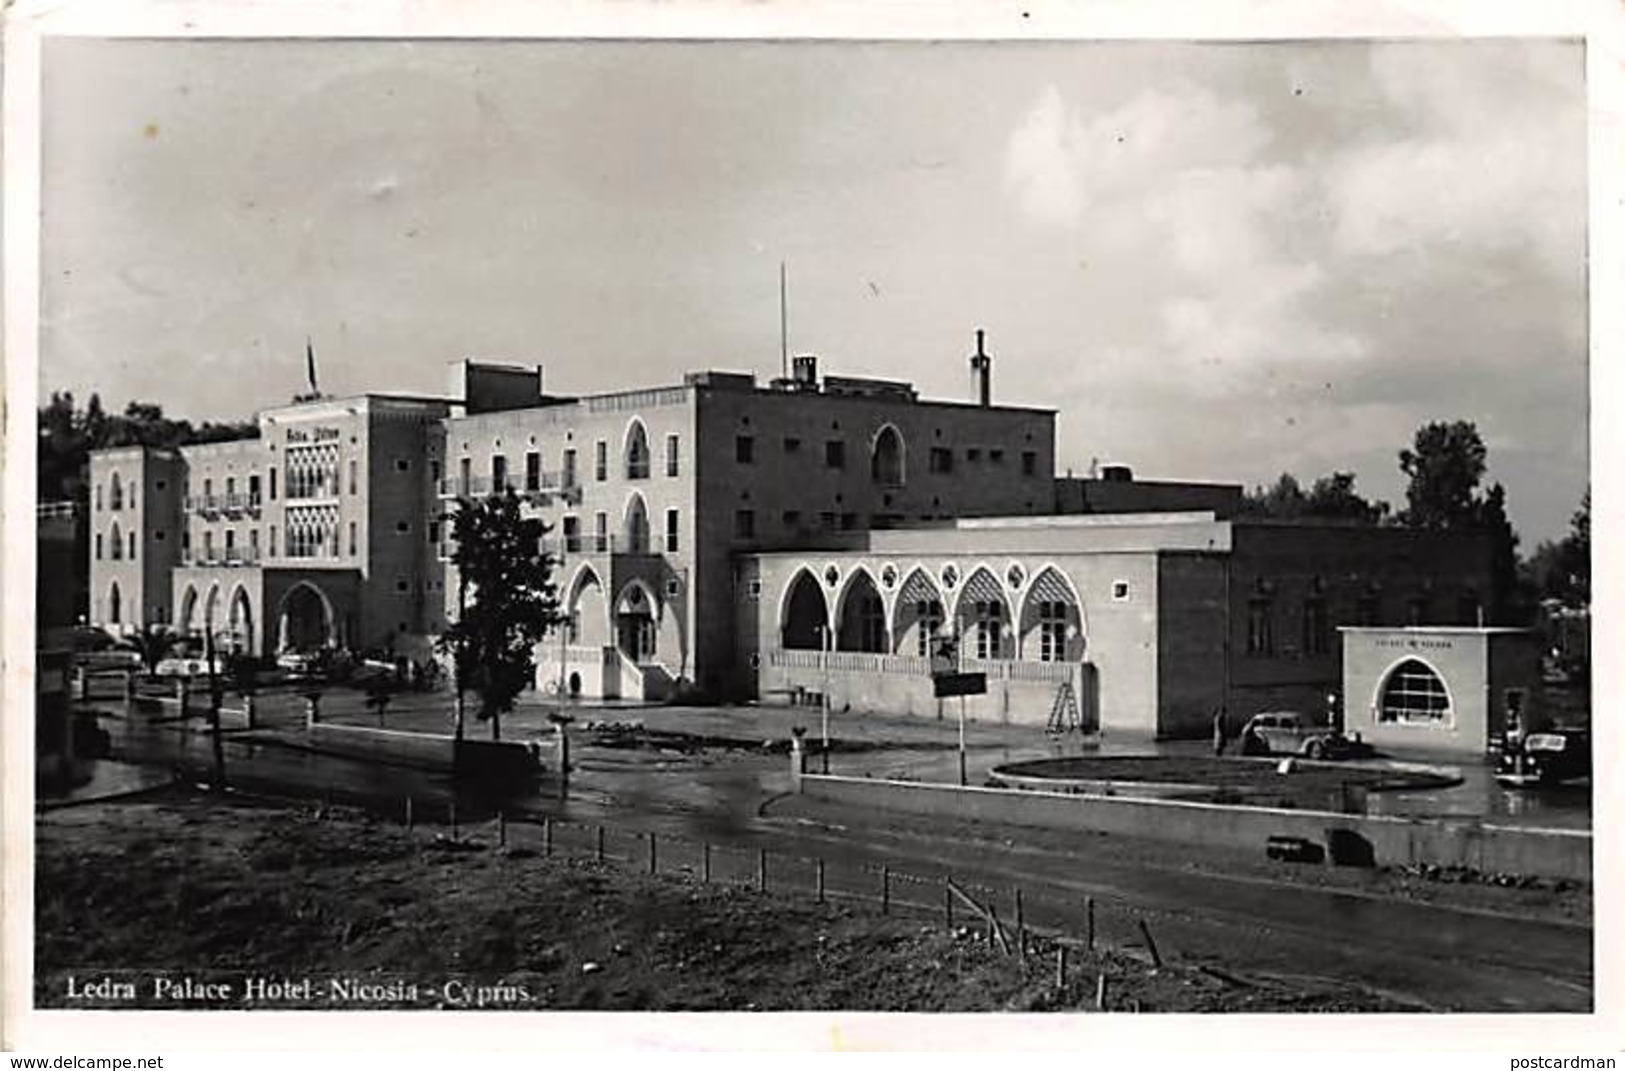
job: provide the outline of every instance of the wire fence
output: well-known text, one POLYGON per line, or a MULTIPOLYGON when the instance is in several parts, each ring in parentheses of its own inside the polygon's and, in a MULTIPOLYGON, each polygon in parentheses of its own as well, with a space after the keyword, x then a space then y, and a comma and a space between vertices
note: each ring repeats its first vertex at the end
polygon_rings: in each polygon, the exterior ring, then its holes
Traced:
MULTIPOLYGON (((944 869, 928 869, 833 855, 811 855, 762 844, 719 843, 666 832, 532 814, 484 813, 475 821, 460 820, 456 804, 438 800, 426 815, 423 804, 409 797, 402 801, 398 819, 410 831, 440 826, 437 835, 453 842, 496 846, 513 856, 594 862, 632 872, 847 907, 939 925, 948 932, 982 941, 1002 954, 1029 960, 1040 957, 1053 962, 1057 987, 1066 985, 1085 964, 1083 956, 1109 952, 1161 968, 1165 953, 1156 940, 1146 913, 1120 901, 1070 895, 1048 884, 1028 886, 1017 881, 997 887, 944 869)), ((1103 962, 1096 959, 1098 1008, 1108 1007, 1103 962)))

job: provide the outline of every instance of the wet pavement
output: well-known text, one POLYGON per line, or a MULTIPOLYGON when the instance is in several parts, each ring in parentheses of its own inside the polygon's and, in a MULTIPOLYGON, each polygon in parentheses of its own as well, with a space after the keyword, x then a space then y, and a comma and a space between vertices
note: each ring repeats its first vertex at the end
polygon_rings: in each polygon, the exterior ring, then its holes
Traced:
MULTIPOLYGON (((637 835, 659 834, 676 854, 711 843, 748 878, 757 851, 772 850, 779 871, 813 856, 829 860, 831 888, 861 889, 884 866, 911 873, 938 905, 943 875, 1004 895, 1017 883, 1024 889, 1028 922, 1078 933, 1086 896, 1099 902, 1103 939, 1132 942, 1134 920, 1145 919, 1181 958, 1222 963, 1229 969, 1341 979, 1393 994, 1426 1010, 1585 1010, 1591 1006, 1591 929, 1586 925, 1485 913, 1279 879, 1255 869, 1201 870, 1138 853, 1124 838, 1068 838, 1016 833, 1003 842, 949 823, 921 831, 890 815, 790 796, 789 758, 762 748, 806 724, 819 767, 817 711, 776 708, 577 708, 577 767, 563 799, 546 779, 534 794, 504 802, 504 811, 533 841, 544 817, 581 836, 596 824, 610 826, 627 854, 638 850, 637 835), (700 753, 588 746, 584 725, 589 722, 640 722, 647 728, 736 739, 736 748, 712 747, 700 753)), ((493 812, 454 790, 445 773, 312 752, 302 747, 303 702, 295 696, 262 697, 263 729, 222 734, 228 783, 241 790, 359 802, 387 815, 413 799, 419 821, 446 822, 453 799, 464 822, 480 821, 493 812)), ((954 721, 838 716, 831 723, 833 772, 957 780, 957 726, 954 721)), ((185 724, 139 717, 105 719, 117 759, 208 781, 214 743, 199 718, 185 724)), ((1063 753, 1144 754, 1148 745, 1132 741, 1054 742, 1035 729, 973 723, 965 728, 971 781, 978 784, 996 763, 1063 753)), ((446 725, 445 697, 411 695, 385 715, 389 727, 427 730, 446 725)), ((547 738, 549 707, 525 706, 503 722, 506 739, 547 738)), ((359 697, 332 696, 324 705, 324 718, 377 724, 359 697)), ((1162 744, 1156 751, 1203 753, 1200 743, 1162 744)), ((484 735, 484 727, 470 720, 469 735, 484 735)))
MULTIPOLYGON (((662 767, 693 772, 697 761, 681 755, 588 748, 590 724, 635 724, 654 730, 740 741, 741 749, 728 755, 725 765, 736 767, 750 746, 782 746, 796 728, 805 729, 811 770, 824 770, 824 734, 834 742, 828 769, 833 773, 953 783, 959 779, 958 722, 950 715, 940 719, 832 712, 826 724, 817 708, 768 705, 704 707, 625 704, 568 704, 575 759, 586 775, 599 771, 659 778, 658 792, 674 791, 662 767)), ((1513 790, 1499 786, 1487 764, 1418 755, 1393 754, 1348 765, 1359 766, 1401 762, 1420 763, 1461 778, 1461 784, 1447 788, 1370 793, 1369 814, 1482 821, 1488 824, 1575 829, 1591 828, 1591 795, 1589 782, 1555 788, 1513 790)), ((965 727, 967 779, 970 784, 985 784, 993 767, 1011 762, 1076 754, 1206 756, 1212 749, 1207 741, 1153 741, 1129 737, 1050 736, 1038 727, 968 721, 965 727)), ((456 720, 447 693, 405 693, 394 699, 381 720, 357 690, 340 688, 330 691, 321 701, 322 720, 422 732, 450 732, 456 720)), ((303 747, 305 699, 288 688, 258 696, 259 730, 231 733, 240 746, 303 747)), ((556 737, 548 716, 559 711, 558 705, 528 696, 502 722, 502 738, 547 743, 556 737)), ((464 728, 469 737, 487 738, 490 726, 474 717, 471 703, 464 728)), ((376 778, 371 764, 355 763, 353 773, 365 781, 376 778)), ((116 710, 122 705, 102 702, 93 705, 116 710)), ((295 759, 282 759, 278 765, 298 765, 295 759)))

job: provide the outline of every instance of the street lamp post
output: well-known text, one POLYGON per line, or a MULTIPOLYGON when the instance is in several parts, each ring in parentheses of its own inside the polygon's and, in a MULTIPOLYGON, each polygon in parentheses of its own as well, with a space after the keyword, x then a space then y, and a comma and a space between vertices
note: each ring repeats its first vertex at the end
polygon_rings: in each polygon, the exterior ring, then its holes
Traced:
POLYGON ((828 775, 830 742, 829 733, 829 717, 831 701, 829 689, 830 655, 834 647, 834 636, 832 631, 827 625, 824 629, 823 680, 821 710, 821 736, 822 772, 828 775))

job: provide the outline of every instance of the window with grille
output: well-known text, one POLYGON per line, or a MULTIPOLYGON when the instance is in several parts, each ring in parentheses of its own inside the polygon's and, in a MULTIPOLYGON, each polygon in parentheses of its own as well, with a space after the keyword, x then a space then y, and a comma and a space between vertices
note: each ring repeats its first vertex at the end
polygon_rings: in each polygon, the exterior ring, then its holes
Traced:
POLYGON ((533 492, 539 490, 541 477, 540 456, 538 452, 532 451, 525 454, 525 490, 533 492))
POLYGON ((1303 623, 1302 646, 1304 653, 1311 656, 1327 655, 1330 651, 1331 637, 1326 599, 1320 597, 1311 597, 1305 601, 1303 611, 1303 623))
POLYGON ((667 553, 676 553, 679 549, 679 510, 669 508, 666 512, 666 522, 665 527, 666 531, 665 544, 667 553))
POLYGON ((666 459, 665 472, 667 477, 675 477, 679 475, 679 436, 675 434, 669 434, 666 438, 666 459))
POLYGON ((1038 603, 1039 660, 1043 662, 1059 662, 1065 659, 1068 605, 1065 601, 1047 600, 1038 603))
POLYGON ((883 603, 878 594, 865 594, 859 598, 857 606, 860 650, 868 652, 885 653, 885 621, 883 603))
POLYGON ((1002 602, 978 600, 973 605, 973 628, 975 639, 975 650, 977 659, 997 659, 1002 657, 1001 644, 1004 610, 1002 602))
POLYGON ((1444 683, 1433 670, 1418 660, 1410 659, 1402 663, 1393 671, 1383 689, 1378 720, 1390 723, 1436 724, 1450 720, 1452 706, 1444 683))
POLYGON ((754 436, 740 435, 735 439, 736 449, 736 462, 743 464, 751 464, 754 460, 754 436))
POLYGON ((595 443, 594 471, 596 480, 601 482, 607 480, 607 442, 600 440, 595 443))
POLYGON ((1266 656, 1274 653, 1274 644, 1271 600, 1265 598, 1255 598, 1248 601, 1248 623, 1247 654, 1257 656, 1266 656))
POLYGON ((921 600, 916 603, 916 613, 918 620, 917 643, 917 655, 922 658, 930 656, 932 639, 942 627, 945 620, 944 608, 939 600, 921 600))

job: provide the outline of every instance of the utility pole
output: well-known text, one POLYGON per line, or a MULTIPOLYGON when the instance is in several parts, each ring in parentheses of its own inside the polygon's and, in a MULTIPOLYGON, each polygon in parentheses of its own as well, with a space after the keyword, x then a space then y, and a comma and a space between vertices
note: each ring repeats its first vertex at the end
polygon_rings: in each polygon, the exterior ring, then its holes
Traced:
POLYGON ((223 793, 226 789, 226 780, 220 709, 222 704, 222 691, 215 663, 216 657, 212 622, 206 625, 205 652, 209 684, 209 720, 212 739, 213 769, 212 786, 214 791, 223 793))
MULTIPOLYGON (((455 689, 455 740, 459 745, 463 741, 465 728, 465 703, 463 669, 465 658, 465 650, 468 640, 466 634, 453 649, 454 664, 453 669, 455 689)), ((466 571, 458 565, 458 624, 462 625, 466 612, 467 590, 466 571)))

